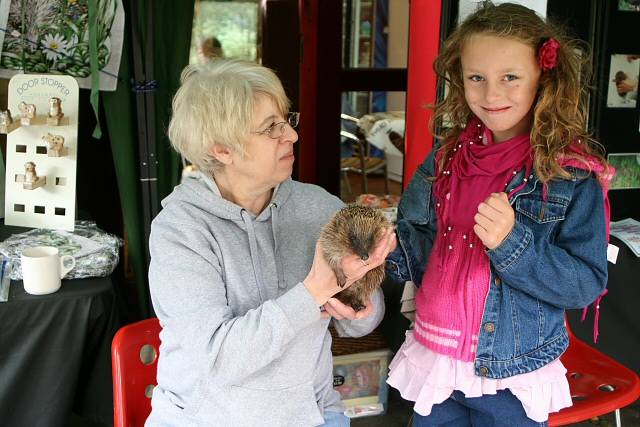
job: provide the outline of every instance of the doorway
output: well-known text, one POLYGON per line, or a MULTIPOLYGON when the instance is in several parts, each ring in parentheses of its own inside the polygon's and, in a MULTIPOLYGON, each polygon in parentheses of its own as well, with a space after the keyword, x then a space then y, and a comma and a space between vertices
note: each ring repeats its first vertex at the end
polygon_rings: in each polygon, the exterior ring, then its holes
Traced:
POLYGON ((399 196, 402 188, 404 119, 407 69, 409 0, 323 0, 321 9, 318 0, 301 1, 301 19, 303 38, 303 47, 301 91, 303 121, 314 120, 313 124, 303 123, 301 127, 301 179, 318 184, 347 202, 353 201, 366 191, 380 197, 390 194, 399 196), (366 157, 369 162, 364 174, 360 155, 366 157), (349 157, 353 157, 350 169, 345 166, 349 157))

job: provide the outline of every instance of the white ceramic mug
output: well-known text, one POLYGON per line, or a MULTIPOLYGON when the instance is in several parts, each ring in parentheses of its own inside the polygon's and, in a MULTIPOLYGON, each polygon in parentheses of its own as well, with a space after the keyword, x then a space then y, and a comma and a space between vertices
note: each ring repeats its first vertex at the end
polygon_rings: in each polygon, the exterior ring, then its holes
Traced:
POLYGON ((35 295, 42 295, 56 292, 61 286, 61 280, 75 265, 75 258, 70 255, 60 256, 58 248, 47 246, 38 246, 23 250, 21 256, 21 264, 24 288, 27 293, 35 295))

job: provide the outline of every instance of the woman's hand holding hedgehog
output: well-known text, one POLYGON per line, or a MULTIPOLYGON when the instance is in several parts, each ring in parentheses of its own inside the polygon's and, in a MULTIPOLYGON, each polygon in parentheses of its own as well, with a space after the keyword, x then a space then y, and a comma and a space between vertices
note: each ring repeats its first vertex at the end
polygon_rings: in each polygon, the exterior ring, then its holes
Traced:
POLYGON ((372 305, 368 302, 365 308, 359 311, 354 310, 351 306, 344 304, 333 296, 342 291, 361 279, 368 272, 384 264, 386 257, 396 246, 396 238, 393 227, 389 227, 380 238, 365 264, 359 256, 354 254, 346 255, 342 260, 341 265, 346 281, 343 287, 339 286, 336 276, 323 255, 321 246, 317 242, 312 268, 304 281, 305 285, 318 304, 324 308, 323 317, 334 317, 338 319, 359 319, 367 317, 371 313, 372 305))
MULTIPOLYGON (((393 227, 389 224, 384 228, 380 229, 381 233, 376 233, 374 241, 375 245, 370 245, 366 255, 355 253, 358 251, 344 249, 339 258, 339 268, 332 268, 331 264, 335 264, 336 258, 331 262, 327 261, 327 247, 323 248, 321 242, 326 242, 327 233, 326 226, 320 239, 316 246, 313 264, 309 273, 304 281, 305 285, 318 304, 324 308, 323 317, 331 316, 337 319, 359 319, 368 316, 371 312, 372 308, 367 296, 363 304, 359 307, 355 307, 351 304, 342 302, 333 296, 339 292, 343 291, 356 282, 360 282, 367 273, 382 266, 389 252, 396 248, 396 237, 393 227), (342 278, 336 278, 336 269, 342 278), (341 287, 339 282, 344 282, 341 287)), ((333 239, 334 248, 336 243, 333 239)))

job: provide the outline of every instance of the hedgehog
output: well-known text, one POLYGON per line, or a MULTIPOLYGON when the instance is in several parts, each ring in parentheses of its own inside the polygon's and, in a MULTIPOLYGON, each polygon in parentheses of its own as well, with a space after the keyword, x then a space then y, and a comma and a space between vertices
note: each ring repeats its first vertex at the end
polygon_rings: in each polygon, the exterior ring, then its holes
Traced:
MULTIPOLYGON (((344 287, 347 279, 341 268, 341 261, 346 255, 355 254, 366 262, 376 243, 391 224, 379 210, 369 207, 357 205, 348 205, 337 212, 334 216, 322 229, 319 240, 323 255, 334 272, 339 286, 344 287)), ((374 291, 381 283, 385 276, 383 264, 369 271, 359 280, 337 294, 336 298, 346 305, 350 305, 356 312, 366 308, 366 303, 374 291)))

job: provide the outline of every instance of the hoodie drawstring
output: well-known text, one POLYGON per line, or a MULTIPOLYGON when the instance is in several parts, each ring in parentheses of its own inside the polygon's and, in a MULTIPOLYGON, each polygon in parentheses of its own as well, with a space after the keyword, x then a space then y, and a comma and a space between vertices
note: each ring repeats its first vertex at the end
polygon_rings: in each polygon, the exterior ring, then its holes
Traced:
POLYGON ((284 279, 284 268, 282 264, 282 260, 279 254, 279 247, 276 230, 278 211, 278 207, 276 203, 270 203, 271 217, 272 233, 274 244, 274 254, 276 266, 276 272, 278 284, 278 289, 284 289, 286 286, 284 279))
POLYGON ((257 285, 260 301, 265 301, 264 297, 262 294, 262 290, 263 286, 260 278, 262 275, 257 264, 258 256, 258 251, 253 222, 248 212, 244 208, 241 211, 241 216, 245 225, 247 229, 248 238, 249 242, 250 252, 251 261, 253 269, 254 277, 257 285))

